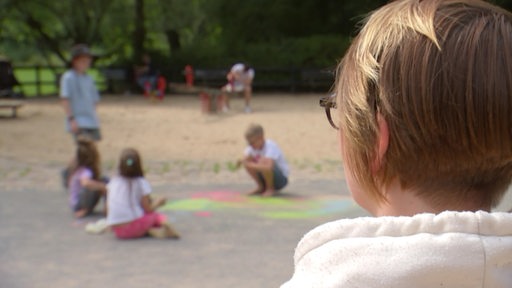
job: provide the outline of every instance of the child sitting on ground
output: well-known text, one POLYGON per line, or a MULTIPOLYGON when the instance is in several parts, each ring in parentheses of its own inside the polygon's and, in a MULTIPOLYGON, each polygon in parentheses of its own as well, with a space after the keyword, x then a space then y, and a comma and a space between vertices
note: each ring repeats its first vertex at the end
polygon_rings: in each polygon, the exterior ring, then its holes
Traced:
POLYGON ((117 237, 121 239, 139 238, 148 234, 153 237, 158 238, 179 238, 179 234, 175 231, 167 221, 165 215, 155 212, 156 209, 165 204, 166 198, 159 199, 154 202, 150 199, 151 188, 144 176, 141 159, 138 152, 134 149, 128 148, 122 151, 119 164, 119 175, 112 178, 109 182, 108 187, 107 206, 108 210, 107 217, 107 222, 117 237))
POLYGON ((248 173, 257 184, 257 188, 248 195, 252 195, 271 196, 275 195, 277 191, 283 188, 287 185, 288 181, 289 170, 288 165, 280 148, 275 142, 264 137, 264 132, 262 126, 257 124, 251 124, 244 135, 248 144, 244 152, 244 157, 238 162, 238 166, 243 165, 248 173))
POLYGON ((77 148, 75 158, 71 167, 68 180, 69 202, 71 208, 74 212, 75 217, 80 218, 88 215, 92 213, 100 198, 106 194, 106 187, 104 181, 100 180, 101 171, 100 170, 100 157, 95 142, 86 137, 77 137, 77 148))
POLYGON ((356 202, 376 217, 344 219, 319 226, 304 236, 295 250, 295 274, 283 287, 413 287, 418 288, 437 287, 454 288, 459 287, 512 288, 512 214, 502 212, 490 212, 492 207, 499 203, 512 178, 512 14, 488 3, 476 0, 397 0, 385 5, 370 16, 339 65, 333 102, 322 102, 328 110, 337 107, 339 135, 346 182, 356 202))

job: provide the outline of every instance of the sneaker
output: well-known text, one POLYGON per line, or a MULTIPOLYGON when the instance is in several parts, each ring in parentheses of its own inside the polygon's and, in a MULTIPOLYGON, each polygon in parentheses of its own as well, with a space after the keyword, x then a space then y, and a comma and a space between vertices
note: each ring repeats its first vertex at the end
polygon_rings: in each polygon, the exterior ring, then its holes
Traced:
POLYGON ((159 227, 152 228, 148 230, 148 233, 151 237, 159 239, 168 239, 166 238, 178 239, 181 237, 180 236, 169 223, 161 223, 163 224, 159 227))
POLYGON ((245 113, 251 113, 252 111, 251 107, 250 106, 246 106, 245 109, 245 113))
POLYGON ((87 233, 94 234, 101 234, 106 231, 109 227, 109 226, 105 218, 103 218, 95 222, 88 223, 85 228, 85 230, 87 233))
POLYGON ((166 232, 167 239, 168 238, 179 239, 180 237, 179 233, 172 227, 170 223, 165 222, 165 223, 162 224, 162 226, 166 232))
POLYGON ((150 228, 148 231, 149 236, 159 239, 163 239, 167 238, 167 232, 166 230, 163 226, 161 227, 150 228))

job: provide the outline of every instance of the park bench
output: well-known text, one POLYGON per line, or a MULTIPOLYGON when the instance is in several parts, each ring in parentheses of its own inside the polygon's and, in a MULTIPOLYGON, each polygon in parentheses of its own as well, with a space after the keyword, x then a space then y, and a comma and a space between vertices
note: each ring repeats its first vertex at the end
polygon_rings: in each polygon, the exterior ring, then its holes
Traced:
POLYGON ((198 94, 201 102, 201 109, 203 113, 214 113, 220 111, 221 107, 219 102, 221 93, 221 89, 204 86, 191 86, 181 83, 175 83, 171 82, 169 85, 169 89, 175 93, 184 94, 198 94))
POLYGON ((334 73, 331 71, 323 69, 319 70, 320 69, 302 69, 300 76, 301 81, 301 85, 304 89, 309 90, 315 91, 319 89, 319 88, 327 90, 331 88, 334 82, 334 73))
POLYGON ((219 69, 196 69, 194 72, 195 83, 201 86, 216 87, 221 87, 227 83, 226 76, 229 70, 219 69))
POLYGON ((11 109, 11 116, 12 118, 16 118, 17 116, 17 110, 23 106, 23 104, 21 101, 7 100, 0 100, 0 109, 11 109))
POLYGON ((105 79, 106 83, 106 91, 110 93, 119 93, 123 92, 128 89, 128 80, 127 73, 126 69, 120 68, 114 68, 108 67, 110 68, 104 68, 100 69, 101 72, 105 79))

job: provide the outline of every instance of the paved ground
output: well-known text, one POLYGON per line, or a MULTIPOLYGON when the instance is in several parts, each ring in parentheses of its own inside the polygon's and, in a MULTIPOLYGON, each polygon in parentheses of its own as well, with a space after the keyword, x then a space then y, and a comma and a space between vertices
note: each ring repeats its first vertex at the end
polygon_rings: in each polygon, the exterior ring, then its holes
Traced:
MULTIPOLYGON (((184 237, 180 240, 159 240, 148 238, 126 241, 116 240, 112 234, 92 235, 84 232, 85 223, 101 219, 101 214, 82 221, 73 220, 68 209, 65 194, 58 184, 58 164, 34 165, 27 168, 28 163, 21 163, 7 159, 0 160, 0 287, 13 288, 52 287, 230 287, 277 287, 291 276, 293 269, 293 250, 303 234, 319 224, 341 218, 367 215, 351 201, 340 171, 339 181, 330 177, 322 178, 322 171, 312 174, 306 170, 289 185, 282 196, 266 200, 243 196, 242 191, 248 191, 252 186, 240 173, 226 172, 217 176, 207 175, 194 182, 194 177, 180 177, 170 174, 149 177, 156 194, 169 197, 170 201, 163 211, 184 237)), ((509 193, 500 210, 512 208, 512 193, 509 193)))
MULTIPOLYGON (((122 241, 115 239, 112 234, 91 235, 84 232, 84 225, 101 217, 97 215, 84 221, 73 220, 67 207, 65 194, 56 184, 58 177, 42 182, 37 176, 22 178, 28 173, 36 175, 35 171, 25 171, 19 169, 1 178, 0 227, 0 287, 216 287, 276 287, 290 277, 293 270, 292 256, 295 246, 304 233, 321 223, 338 218, 358 216, 364 214, 349 198, 343 180, 330 180, 319 177, 315 180, 297 179, 287 188, 283 196, 267 200, 242 196, 239 192, 251 189, 250 183, 239 179, 229 182, 209 184, 201 183, 193 184, 180 182, 175 184, 157 181, 154 187, 155 193, 172 199, 164 211, 184 237, 180 240, 159 240, 148 238, 138 240, 122 241)), ((53 165, 31 169, 46 169, 47 174, 57 175, 58 169, 53 165)), ((3 168, 16 164, 3 162, 3 168)))

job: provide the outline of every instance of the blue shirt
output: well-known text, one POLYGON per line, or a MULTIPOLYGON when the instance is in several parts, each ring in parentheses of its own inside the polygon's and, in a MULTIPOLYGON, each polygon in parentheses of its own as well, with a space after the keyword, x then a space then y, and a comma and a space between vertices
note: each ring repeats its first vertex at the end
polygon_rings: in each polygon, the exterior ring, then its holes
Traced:
MULTIPOLYGON (((62 76, 60 82, 60 97, 63 99, 68 99, 72 115, 73 115, 79 128, 88 128, 99 129, 99 121, 96 112, 96 104, 100 98, 99 93, 92 78, 87 74, 80 74, 72 69, 65 72, 62 76)), ((67 123, 67 129, 70 129, 68 121, 67 123)))

